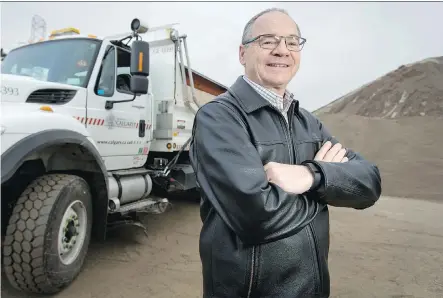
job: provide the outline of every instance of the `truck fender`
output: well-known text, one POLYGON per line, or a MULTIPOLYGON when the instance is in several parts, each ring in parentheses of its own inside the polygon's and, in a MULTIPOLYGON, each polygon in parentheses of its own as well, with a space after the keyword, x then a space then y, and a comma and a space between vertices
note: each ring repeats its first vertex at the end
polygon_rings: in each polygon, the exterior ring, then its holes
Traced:
POLYGON ((1 164, 2 174, 1 172, 2 182, 9 180, 15 172, 22 164, 27 156, 34 152, 54 145, 70 143, 71 144, 76 144, 81 146, 87 150, 93 155, 105 178, 107 183, 107 171, 103 161, 96 147, 86 136, 74 131, 59 129, 51 129, 32 134, 22 139, 9 148, 2 154, 1 160, 2 166, 1 164))

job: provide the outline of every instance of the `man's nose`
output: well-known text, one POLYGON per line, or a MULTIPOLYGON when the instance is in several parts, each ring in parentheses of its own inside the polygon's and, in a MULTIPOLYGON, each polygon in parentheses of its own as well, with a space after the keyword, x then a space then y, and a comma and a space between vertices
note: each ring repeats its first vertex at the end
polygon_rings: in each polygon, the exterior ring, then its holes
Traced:
POLYGON ((283 38, 282 38, 276 48, 274 49, 273 54, 281 56, 289 56, 290 52, 287 47, 286 44, 286 40, 283 38))

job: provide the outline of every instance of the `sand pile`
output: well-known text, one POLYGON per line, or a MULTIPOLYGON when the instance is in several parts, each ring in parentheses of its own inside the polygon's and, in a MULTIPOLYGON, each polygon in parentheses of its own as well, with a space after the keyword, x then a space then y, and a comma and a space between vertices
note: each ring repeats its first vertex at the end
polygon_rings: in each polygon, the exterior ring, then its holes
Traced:
POLYGON ((384 195, 418 198, 443 201, 443 57, 436 57, 403 66, 321 108, 314 112, 330 129, 340 140, 345 146, 354 148, 379 165, 382 173, 384 195))

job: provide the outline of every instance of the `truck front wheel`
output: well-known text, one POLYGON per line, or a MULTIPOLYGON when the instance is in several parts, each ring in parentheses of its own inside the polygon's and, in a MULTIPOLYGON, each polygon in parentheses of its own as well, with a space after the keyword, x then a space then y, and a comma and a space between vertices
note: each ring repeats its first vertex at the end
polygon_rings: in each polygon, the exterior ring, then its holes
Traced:
POLYGON ((59 174, 48 174, 38 178, 28 186, 17 201, 9 221, 4 242, 3 255, 5 273, 10 283, 19 290, 36 293, 52 294, 58 292, 71 283, 78 275, 85 259, 90 240, 92 220, 92 205, 90 188, 84 179, 75 175, 59 174))

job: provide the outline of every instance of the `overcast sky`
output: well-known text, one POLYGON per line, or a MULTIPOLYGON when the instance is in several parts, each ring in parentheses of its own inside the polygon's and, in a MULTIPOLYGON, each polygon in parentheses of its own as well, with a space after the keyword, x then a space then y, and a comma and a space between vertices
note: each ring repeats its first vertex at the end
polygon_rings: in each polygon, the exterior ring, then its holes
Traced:
POLYGON ((378 2, 362 3, 356 2, 324 3, 316 2, 310 3, 278 2, 240 3, 229 2, 211 3, 136 3, 98 3, 71 2, 67 3, 1 3, 1 37, 2 47, 8 48, 19 41, 27 41, 31 33, 31 18, 36 13, 46 20, 48 35, 51 30, 67 27, 75 27, 85 34, 108 35, 130 31, 130 21, 135 17, 145 19, 153 26, 169 23, 181 23, 180 30, 187 33, 191 62, 191 66, 198 71, 229 87, 244 70, 238 60, 238 49, 244 25, 254 15, 263 9, 274 7, 286 8, 299 25, 307 43, 302 52, 301 68, 289 86, 290 90, 295 93, 302 106, 312 111, 402 65, 435 56, 443 56, 443 2, 425 3, 418 2, 388 3, 378 2))

